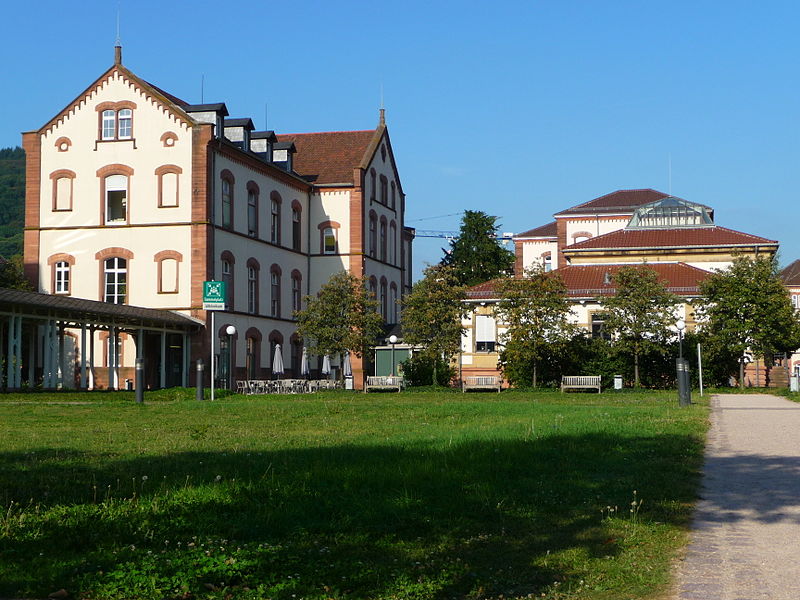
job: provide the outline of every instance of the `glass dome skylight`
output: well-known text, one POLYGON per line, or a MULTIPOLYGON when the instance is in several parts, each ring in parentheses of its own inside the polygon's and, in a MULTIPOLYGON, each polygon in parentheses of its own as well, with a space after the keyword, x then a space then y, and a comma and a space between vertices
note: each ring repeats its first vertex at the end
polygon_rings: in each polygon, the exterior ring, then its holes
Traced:
POLYGON ((637 228, 641 229, 713 226, 713 220, 711 210, 706 206, 670 196, 654 202, 646 204, 637 208, 628 224, 627 228, 637 228))

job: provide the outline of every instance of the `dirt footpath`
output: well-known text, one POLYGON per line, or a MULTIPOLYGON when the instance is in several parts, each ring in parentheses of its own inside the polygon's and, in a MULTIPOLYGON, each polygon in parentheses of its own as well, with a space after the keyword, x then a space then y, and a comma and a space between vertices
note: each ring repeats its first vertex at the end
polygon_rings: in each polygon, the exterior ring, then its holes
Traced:
POLYGON ((712 397, 712 422, 706 450, 702 489, 692 525, 691 540, 684 560, 678 564, 674 599, 686 600, 800 599, 800 405, 772 395, 721 395, 712 397))

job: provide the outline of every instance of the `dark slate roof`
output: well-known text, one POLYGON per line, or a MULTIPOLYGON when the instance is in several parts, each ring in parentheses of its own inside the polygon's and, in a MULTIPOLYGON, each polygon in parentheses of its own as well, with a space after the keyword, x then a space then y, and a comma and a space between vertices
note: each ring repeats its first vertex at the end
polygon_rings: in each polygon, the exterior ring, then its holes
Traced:
MULTIPOLYGON (((622 267, 632 265, 608 264, 596 264, 594 265, 569 265, 550 272, 552 276, 560 276, 567 288, 569 297, 577 299, 611 295, 617 292, 613 284, 613 277, 622 267)), ((666 286, 669 291, 680 296, 691 296, 699 294, 699 284, 712 273, 684 263, 655 263, 645 265, 656 271, 658 277, 666 286)), ((496 279, 471 287, 467 292, 467 298, 471 300, 482 300, 497 299, 499 295, 497 289, 500 279, 496 279)))
POLYGON ((354 169, 359 167, 376 133, 376 130, 291 134, 277 135, 280 142, 294 142, 297 149, 292 168, 307 180, 319 184, 354 184, 354 169))
POLYGON ((789 265, 780 271, 779 275, 784 285, 791 286, 800 286, 800 259, 794 261, 789 265))
POLYGON ((201 322, 189 316, 172 311, 109 303, 79 298, 0 288, 0 305, 20 308, 24 313, 44 316, 51 313, 57 318, 63 320, 87 321, 113 324, 120 327, 131 326, 144 326, 167 327, 186 330, 195 330, 204 326, 201 322))
POLYGON ((278 141, 274 131, 270 130, 268 131, 253 131, 251 134, 251 139, 266 139, 274 142, 278 141))
POLYGON ((145 82, 172 102, 185 110, 189 104, 183 100, 173 95, 159 87, 149 82, 145 82))
POLYGON ((273 148, 276 150, 288 150, 292 152, 296 152, 296 147, 294 143, 289 141, 279 141, 274 144, 273 148))
POLYGON ((706 227, 663 229, 624 229, 615 231, 567 246, 562 250, 566 252, 588 250, 669 248, 726 247, 736 247, 758 245, 778 245, 777 241, 717 226, 706 227))
POLYGON ((224 127, 243 127, 248 129, 252 131, 255 127, 251 118, 224 118, 224 127))
POLYGON ((542 237, 554 238, 557 237, 557 222, 554 221, 545 225, 514 235, 515 238, 542 237))
POLYGON ((212 103, 210 104, 201 104, 187 105, 183 106, 184 110, 189 113, 196 112, 212 112, 222 111, 224 117, 229 115, 228 111, 225 103, 212 103))

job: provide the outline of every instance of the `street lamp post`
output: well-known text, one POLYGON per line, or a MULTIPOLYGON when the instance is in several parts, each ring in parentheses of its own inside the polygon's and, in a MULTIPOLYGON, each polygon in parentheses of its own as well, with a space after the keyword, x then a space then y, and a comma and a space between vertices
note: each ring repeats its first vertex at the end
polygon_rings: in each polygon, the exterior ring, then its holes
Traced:
POLYGON ((397 335, 391 335, 388 340, 392 346, 391 359, 391 376, 395 376, 395 345, 398 340, 397 335))
POLYGON ((679 319, 675 325, 678 331, 679 347, 679 356, 676 362, 679 403, 680 406, 688 406, 691 402, 688 363, 683 357, 682 346, 683 333, 686 327, 686 323, 683 319, 679 319))

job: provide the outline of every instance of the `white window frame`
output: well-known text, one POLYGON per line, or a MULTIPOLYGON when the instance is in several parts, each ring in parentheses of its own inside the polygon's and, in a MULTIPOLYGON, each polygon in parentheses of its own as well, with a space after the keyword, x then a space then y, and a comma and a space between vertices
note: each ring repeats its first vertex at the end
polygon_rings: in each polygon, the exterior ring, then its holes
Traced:
POLYGON ((118 174, 110 175, 105 178, 105 225, 122 225, 127 224, 128 216, 128 197, 129 179, 127 175, 118 174), (112 205, 116 204, 119 202, 122 214, 122 218, 112 218, 112 205), (124 192, 123 197, 113 196, 110 194, 124 192))
POLYGON ((127 296, 127 259, 120 257, 110 257, 103 260, 104 276, 104 301, 113 304, 126 304, 127 296))
POLYGON ((63 294, 68 295, 70 292, 70 264, 66 261, 60 261, 55 263, 54 268, 54 294, 63 294))

